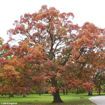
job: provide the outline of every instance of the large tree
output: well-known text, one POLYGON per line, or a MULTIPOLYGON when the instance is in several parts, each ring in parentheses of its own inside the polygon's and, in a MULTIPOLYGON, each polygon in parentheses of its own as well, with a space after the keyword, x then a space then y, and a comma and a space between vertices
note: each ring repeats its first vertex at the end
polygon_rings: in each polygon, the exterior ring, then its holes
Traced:
POLYGON ((73 83, 77 79, 78 81, 85 82, 92 82, 91 80, 93 79, 94 75, 94 71, 98 68, 103 68, 104 63, 103 62, 99 63, 98 60, 102 61, 102 56, 104 56, 104 36, 103 37, 104 31, 100 29, 92 24, 88 23, 84 24, 83 27, 79 27, 78 25, 74 25, 71 20, 75 16, 71 13, 61 13, 53 7, 49 8, 46 7, 48 6, 42 6, 42 7, 37 13, 29 14, 25 14, 21 17, 19 21, 15 21, 14 26, 15 24, 15 28, 8 31, 9 36, 10 35, 11 39, 16 36, 17 36, 17 38, 21 37, 21 39, 19 42, 19 46, 14 46, 12 49, 13 55, 13 59, 12 57, 13 62, 9 61, 9 65, 13 66, 15 58, 19 64, 20 63, 19 65, 14 65, 15 69, 16 70, 20 70, 22 79, 20 80, 24 80, 24 81, 23 85, 27 87, 26 88, 30 89, 30 85, 26 84, 25 81, 30 80, 32 84, 32 88, 35 84, 39 85, 44 84, 48 84, 48 89, 49 87, 51 88, 50 92, 52 93, 53 97, 53 101, 54 103, 58 102, 62 102, 59 92, 60 89, 68 88, 72 82, 76 88, 77 88, 79 84, 77 82, 73 83), (30 74, 27 73, 27 71, 30 71, 30 74))
MULTIPOLYGON (((47 80, 51 85, 53 92, 54 102, 62 102, 62 101, 59 95, 59 89, 60 89, 62 85, 62 81, 59 79, 64 76, 62 76, 62 72, 66 71, 65 70, 64 67, 66 64, 68 60, 71 55, 72 45, 72 43, 75 39, 76 34, 78 33, 78 29, 79 29, 78 25, 74 25, 71 20, 74 16, 72 13, 61 13, 53 7, 52 7, 48 9, 47 6, 42 6, 42 7, 39 11, 39 12, 31 14, 24 14, 24 16, 21 16, 20 21, 15 21, 15 28, 8 31, 8 34, 12 37, 13 35, 22 36, 20 37, 24 36, 23 40, 28 40, 30 45, 30 47, 32 47, 36 44, 40 44, 43 48, 44 52, 46 52, 46 61, 44 64, 45 68, 45 76, 48 77, 48 80, 47 80)), ((42 72, 40 71, 42 74, 43 72, 42 70, 42 72)), ((36 63, 35 61, 34 63, 36 63)))

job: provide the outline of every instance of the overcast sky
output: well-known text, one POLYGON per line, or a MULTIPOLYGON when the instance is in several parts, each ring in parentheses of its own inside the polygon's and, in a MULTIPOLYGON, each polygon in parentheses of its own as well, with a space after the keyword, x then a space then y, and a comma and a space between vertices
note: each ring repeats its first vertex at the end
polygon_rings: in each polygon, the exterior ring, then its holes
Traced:
POLYGON ((5 42, 6 41, 8 36, 7 35, 7 30, 11 28, 13 25, 14 20, 21 18, 19 17, 25 13, 32 13, 39 10, 41 6, 46 4, 49 7, 54 7, 62 12, 73 12, 75 16, 74 21, 76 23, 80 25, 84 24, 83 23, 88 21, 93 23, 97 26, 103 28, 105 28, 105 0, 0 0, 0 36, 4 38, 5 42))

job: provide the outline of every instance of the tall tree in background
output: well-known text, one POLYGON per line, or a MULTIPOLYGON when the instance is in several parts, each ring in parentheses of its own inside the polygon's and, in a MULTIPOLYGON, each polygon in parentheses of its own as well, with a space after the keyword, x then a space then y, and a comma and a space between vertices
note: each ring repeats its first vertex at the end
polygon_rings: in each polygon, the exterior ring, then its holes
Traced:
MULTIPOLYGON (((71 63, 74 62, 75 62, 75 65, 79 65, 79 66, 75 68, 79 75, 76 76, 80 77, 78 78, 84 82, 88 82, 93 83, 93 81, 97 72, 101 72, 102 70, 104 73, 105 66, 104 68, 105 62, 105 40, 104 29, 101 29, 97 27, 93 24, 89 23, 85 23, 81 28, 81 29, 77 37, 77 40, 73 42, 73 47, 72 58, 69 59, 71 59, 71 63), (81 72, 82 69, 82 74, 81 72)), ((93 94, 89 92, 89 95, 93 94)))

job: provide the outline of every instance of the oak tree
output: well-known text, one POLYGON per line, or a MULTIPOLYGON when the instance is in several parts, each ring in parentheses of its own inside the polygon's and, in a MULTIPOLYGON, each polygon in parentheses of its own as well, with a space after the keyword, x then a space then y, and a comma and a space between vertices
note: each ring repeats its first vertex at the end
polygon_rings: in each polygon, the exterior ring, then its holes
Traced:
MULTIPOLYGON (((42 71, 40 71, 38 75, 45 73, 44 76, 49 79, 47 80, 45 80, 51 84, 52 90, 54 89, 53 93, 54 101, 52 102, 62 102, 62 101, 59 94, 59 89, 62 87, 60 78, 63 77, 62 72, 66 71, 64 66, 65 66, 68 60, 71 55, 72 43, 75 39, 75 35, 78 31, 79 28, 78 25, 74 25, 71 20, 74 16, 73 13, 60 13, 60 11, 56 10, 54 7, 48 8, 44 5, 38 12, 31 14, 24 14, 24 16, 21 16, 20 20, 19 21, 15 21, 14 26, 15 24, 15 28, 8 31, 8 33, 11 37, 16 36, 20 37, 18 36, 24 37, 23 40, 28 40, 30 45, 30 47, 32 47, 37 44, 40 44, 43 48, 44 52, 46 52, 46 61, 44 64, 44 73, 42 69, 42 71)), ((33 63, 36 63, 36 61, 34 61, 29 64, 33 63)), ((39 77, 35 77, 34 80, 38 78, 39 77)), ((22 52, 24 51, 23 49, 22 52)), ((30 58, 32 57, 31 55, 30 58)))
MULTIPOLYGON (((99 28, 94 25, 90 23, 86 23, 81 27, 72 23, 72 18, 74 17, 73 13, 62 13, 54 8, 55 7, 48 8, 48 7, 44 5, 38 12, 30 14, 30 13, 22 15, 19 21, 15 21, 14 26, 14 28, 9 30, 8 33, 10 36, 12 40, 14 36, 15 37, 21 37, 20 41, 18 46, 12 47, 13 56, 12 60, 9 60, 9 65, 10 65, 14 66, 15 70, 19 71, 21 79, 23 84, 26 88, 26 90, 32 88, 36 83, 39 87, 42 84, 48 84, 48 89, 49 87, 51 88, 50 92, 52 93, 53 97, 53 101, 54 103, 58 102, 62 102, 59 92, 60 89, 75 87, 76 88, 80 87, 80 84, 90 82, 88 81, 93 80, 96 69, 103 69, 104 67, 104 60, 105 56, 104 51, 105 41, 104 30, 99 28), (28 84, 26 84, 27 81, 32 81, 28 84), (15 49, 13 52, 13 48, 15 49)), ((88 87, 85 89, 89 88, 87 84, 84 85, 88 87)))

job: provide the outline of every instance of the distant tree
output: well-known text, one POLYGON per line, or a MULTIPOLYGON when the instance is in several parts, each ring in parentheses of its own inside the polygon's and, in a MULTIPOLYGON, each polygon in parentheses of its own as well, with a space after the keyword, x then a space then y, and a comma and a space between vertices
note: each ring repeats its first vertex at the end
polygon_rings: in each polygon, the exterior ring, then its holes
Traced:
POLYGON ((105 82, 105 70, 103 69, 101 70, 96 70, 93 82, 94 82, 95 86, 96 89, 98 94, 100 95, 102 90, 103 90, 105 82))
POLYGON ((43 51, 39 45, 36 45, 32 47, 34 48, 30 48, 29 43, 26 42, 28 41, 24 41, 20 43, 20 46, 11 48, 9 48, 7 52, 2 55, 2 58, 6 59, 5 58, 5 56, 9 56, 6 60, 7 61, 5 65, 4 63, 2 66, 1 74, 2 73, 1 77, 2 83, 0 90, 0 93, 3 94, 11 94, 9 95, 14 94, 21 95, 25 96, 31 92, 32 92, 33 88, 34 88, 34 84, 40 85, 40 81, 44 81, 42 80, 40 80, 40 76, 38 74, 37 80, 35 80, 33 79, 33 75, 36 76, 36 71, 32 70, 34 71, 30 70, 33 69, 38 70, 39 73, 39 68, 38 68, 41 63, 43 62, 43 58, 41 57, 43 53, 42 51, 43 51), (32 66, 33 62, 35 62, 34 65, 33 64, 32 66), (11 51, 11 53, 7 53, 9 52, 11 51), (9 57, 12 56, 11 58, 9 57))
POLYGON ((88 95, 91 96, 92 94, 92 92, 94 87, 94 83, 90 82, 85 82, 87 83, 83 83, 82 86, 83 89, 88 92, 88 95))
POLYGON ((104 64, 105 58, 105 48, 104 50, 105 42, 104 44, 105 38, 104 33, 104 29, 101 29, 97 27, 93 24, 89 23, 85 23, 81 28, 78 35, 77 35, 76 39, 72 44, 73 48, 72 51, 72 55, 69 59, 67 67, 68 71, 69 69, 73 77, 78 78, 83 82, 81 83, 89 83, 89 81, 93 83, 95 77, 97 73, 101 71, 101 69, 104 70, 105 68, 104 69, 105 62, 104 64))

